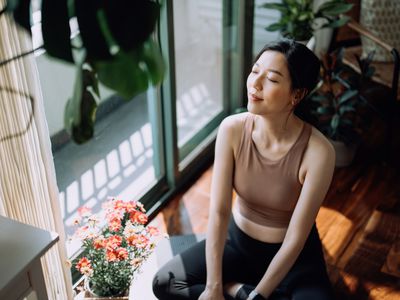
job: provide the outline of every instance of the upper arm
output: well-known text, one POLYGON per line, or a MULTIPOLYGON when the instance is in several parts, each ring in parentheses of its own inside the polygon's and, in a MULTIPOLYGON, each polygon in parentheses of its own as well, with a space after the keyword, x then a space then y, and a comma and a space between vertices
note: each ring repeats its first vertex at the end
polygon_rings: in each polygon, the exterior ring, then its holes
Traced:
POLYGON ((303 246, 314 223, 320 207, 325 197, 331 182, 335 165, 335 152, 332 146, 328 140, 320 134, 316 134, 310 138, 309 145, 303 160, 306 164, 306 174, 302 189, 299 198, 292 216, 289 225, 285 240, 293 242, 300 247, 304 247, 303 246))
POLYGON ((231 116, 224 119, 220 125, 218 131, 215 148, 215 154, 211 187, 211 212, 215 212, 225 214, 230 214, 233 182, 234 158, 234 150, 237 139, 237 118, 231 116))

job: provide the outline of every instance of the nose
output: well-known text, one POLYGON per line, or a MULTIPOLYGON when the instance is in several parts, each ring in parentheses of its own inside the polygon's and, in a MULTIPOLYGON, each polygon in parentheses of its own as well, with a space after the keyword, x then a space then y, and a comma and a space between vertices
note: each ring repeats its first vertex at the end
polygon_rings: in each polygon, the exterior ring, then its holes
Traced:
POLYGON ((259 76, 255 76, 255 78, 254 76, 250 82, 249 88, 249 92, 251 93, 256 93, 262 90, 262 86, 261 77, 259 76))

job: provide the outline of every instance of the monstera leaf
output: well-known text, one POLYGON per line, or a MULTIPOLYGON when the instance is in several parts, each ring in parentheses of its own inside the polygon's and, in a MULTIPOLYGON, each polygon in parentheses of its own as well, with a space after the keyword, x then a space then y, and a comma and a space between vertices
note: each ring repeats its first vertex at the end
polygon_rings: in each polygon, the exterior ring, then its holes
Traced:
POLYGON ((46 50, 48 55, 73 63, 73 60, 70 40, 71 32, 69 25, 69 23, 67 0, 58 1, 50 0, 42 0, 42 14, 47 17, 42 19, 42 34, 44 43, 44 47, 46 50))
MULTIPOLYGON (((59 1, 49 0, 42 0, 41 12, 44 47, 48 55, 77 65, 77 71, 72 99, 68 100, 64 115, 65 128, 77 143, 85 142, 93 136, 98 94, 97 80, 128 100, 147 89, 150 84, 156 85, 163 80, 165 65, 157 44, 152 40, 151 35, 155 28, 159 17, 160 7, 157 1, 145 0, 138 1, 130 0, 63 0, 59 1), (69 22, 72 17, 76 17, 79 28, 79 44, 71 43, 70 37, 71 33, 69 22), (77 51, 85 55, 76 57, 72 54, 77 51)), ((8 0, 7 11, 13 15, 15 21, 30 32, 31 23, 30 12, 30 0, 8 0)))

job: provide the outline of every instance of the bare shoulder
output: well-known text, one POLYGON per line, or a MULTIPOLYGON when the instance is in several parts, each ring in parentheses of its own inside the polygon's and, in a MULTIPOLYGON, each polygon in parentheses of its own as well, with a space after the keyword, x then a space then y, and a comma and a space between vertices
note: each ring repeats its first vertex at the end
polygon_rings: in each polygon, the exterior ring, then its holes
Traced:
POLYGON ((245 113, 241 113, 227 116, 228 117, 224 118, 220 125, 220 128, 219 133, 224 132, 225 134, 229 134, 235 136, 233 137, 240 136, 241 136, 242 129, 246 118, 249 114, 248 112, 243 112, 245 113))
POLYGON ((245 120, 246 118, 249 114, 248 112, 244 112, 242 113, 241 113, 230 115, 224 118, 222 122, 221 123, 221 127, 222 127, 227 130, 232 130, 234 131, 239 130, 241 131, 245 120))
POLYGON ((319 130, 312 126, 312 130, 309 142, 304 157, 305 161, 314 162, 312 163, 318 162, 326 164, 327 163, 330 165, 334 164, 335 158, 335 151, 331 143, 319 130))
POLYGON ((241 138, 245 120, 249 113, 247 112, 231 115, 224 118, 220 125, 218 132, 218 139, 222 139, 226 142, 229 143, 232 148, 235 151, 238 147, 241 138))

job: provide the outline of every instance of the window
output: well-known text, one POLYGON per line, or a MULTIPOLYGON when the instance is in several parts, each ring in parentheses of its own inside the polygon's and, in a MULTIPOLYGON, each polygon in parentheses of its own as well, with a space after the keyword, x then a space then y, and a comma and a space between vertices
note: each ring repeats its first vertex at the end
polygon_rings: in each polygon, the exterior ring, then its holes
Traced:
POLYGON ((175 54, 176 102, 178 134, 179 158, 183 159, 196 145, 200 141, 195 137, 203 135, 202 130, 224 110, 223 95, 223 22, 223 0, 179 0, 173 1, 175 54))
MULTIPOLYGON (((213 140, 218 123, 237 106, 238 98, 235 88, 241 59, 238 53, 239 1, 166 0, 163 5, 159 27, 156 33, 169 70, 161 87, 151 88, 129 101, 124 100, 107 88, 100 86, 101 101, 98 107, 94 138, 85 144, 77 145, 70 141, 63 128, 63 117, 66 100, 72 95, 75 73, 75 67, 50 58, 44 53, 35 53, 40 76, 46 116, 51 136, 56 173, 60 195, 59 199, 67 236, 75 231, 74 221, 81 206, 91 207, 94 212, 101 211, 102 202, 109 196, 116 196, 128 200, 140 200, 151 213, 191 176, 185 176, 195 169, 196 159, 208 151, 213 152, 213 148, 203 146, 213 140)), ((40 44, 40 13, 36 12, 33 31, 35 43, 40 44)), ((80 245, 67 244, 68 256, 76 255, 80 245)))

